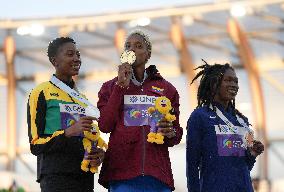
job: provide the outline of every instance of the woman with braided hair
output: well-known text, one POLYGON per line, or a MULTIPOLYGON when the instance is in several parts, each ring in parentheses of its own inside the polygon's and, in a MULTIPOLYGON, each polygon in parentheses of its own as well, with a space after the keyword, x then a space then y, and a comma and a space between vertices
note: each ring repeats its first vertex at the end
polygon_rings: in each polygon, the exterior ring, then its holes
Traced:
POLYGON ((97 106, 100 110, 101 114, 99 121, 99 125, 101 132, 110 133, 109 147, 106 153, 100 174, 99 183, 112 192, 145 192, 169 192, 174 190, 174 184, 168 148, 178 144, 182 137, 182 129, 179 124, 179 95, 174 86, 162 77, 154 65, 145 66, 151 56, 152 46, 151 42, 146 34, 139 30, 135 30, 127 36, 125 43, 125 50, 134 53, 136 58, 132 65, 127 61, 118 66, 117 77, 104 83, 98 94, 99 98, 97 106), (150 126, 148 122, 147 106, 160 96, 166 96, 171 102, 176 120, 172 122, 165 120, 160 120, 157 126, 158 130, 164 137, 164 144, 159 144, 147 142, 147 136, 150 131, 150 126), (133 115, 133 111, 137 112, 137 116, 133 115))
POLYGON ((256 157, 262 153, 264 149, 263 144, 259 141, 254 140, 253 136, 253 132, 249 127, 248 119, 235 108, 235 97, 239 90, 238 79, 234 70, 229 64, 219 64, 209 65, 203 60, 205 64, 195 69, 201 69, 194 78, 191 83, 200 77, 201 78, 197 96, 198 102, 198 106, 192 113, 187 123, 187 141, 186 156, 187 166, 186 164, 188 192, 253 192, 250 175, 250 171, 253 167, 256 157))

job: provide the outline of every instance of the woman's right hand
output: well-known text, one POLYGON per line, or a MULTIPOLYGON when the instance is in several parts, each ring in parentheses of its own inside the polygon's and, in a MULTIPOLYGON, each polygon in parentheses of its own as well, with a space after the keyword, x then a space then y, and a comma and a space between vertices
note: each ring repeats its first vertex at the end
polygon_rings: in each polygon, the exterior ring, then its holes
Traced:
POLYGON ((98 120, 94 117, 88 116, 84 116, 79 119, 79 120, 69 127, 70 128, 65 129, 65 136, 67 137, 76 136, 80 135, 84 131, 91 131, 92 129, 92 125, 93 121, 97 121, 98 120))
POLYGON ((103 161, 104 160, 105 152, 103 149, 97 148, 93 148, 92 147, 91 152, 88 156, 87 158, 90 160, 90 164, 92 167, 96 167, 100 165, 103 161))
POLYGON ((130 82, 130 80, 132 73, 132 67, 131 65, 127 63, 124 63, 118 66, 118 79, 117 84, 120 86, 124 87, 128 87, 130 82))
POLYGON ((252 156, 253 155, 255 157, 256 157, 262 153, 263 153, 264 149, 264 145, 262 144, 263 143, 257 140, 254 140, 253 142, 253 146, 249 148, 249 150, 252 156))

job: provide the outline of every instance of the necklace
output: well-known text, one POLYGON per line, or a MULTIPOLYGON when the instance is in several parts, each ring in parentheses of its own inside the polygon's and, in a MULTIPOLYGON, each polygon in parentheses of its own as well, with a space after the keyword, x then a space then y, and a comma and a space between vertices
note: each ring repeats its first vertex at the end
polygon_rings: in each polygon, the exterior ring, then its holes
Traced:
POLYGON ((137 86, 142 86, 144 82, 148 76, 147 71, 146 73, 146 69, 144 72, 144 76, 142 82, 139 82, 136 78, 133 71, 132 72, 131 81, 132 79, 133 84, 135 84, 137 86))

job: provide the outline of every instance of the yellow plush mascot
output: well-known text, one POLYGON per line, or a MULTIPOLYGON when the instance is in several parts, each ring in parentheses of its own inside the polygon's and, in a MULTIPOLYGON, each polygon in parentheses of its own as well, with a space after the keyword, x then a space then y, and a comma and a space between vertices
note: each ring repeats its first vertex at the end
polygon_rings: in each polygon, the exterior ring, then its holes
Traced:
POLYGON ((93 173, 97 173, 98 171, 98 167, 90 167, 89 169, 90 162, 91 161, 87 159, 88 155, 91 151, 92 147, 96 147, 108 149, 106 148, 108 147, 104 140, 100 137, 100 132, 99 127, 95 124, 93 124, 93 128, 92 132, 88 131, 84 131, 83 145, 85 150, 85 153, 83 161, 81 163, 81 169, 86 172, 89 171, 90 171, 93 173))
POLYGON ((172 108, 170 100, 167 97, 163 96, 161 97, 159 97, 156 99, 154 107, 149 107, 148 109, 148 113, 151 114, 151 117, 149 118, 150 132, 148 135, 148 137, 147 141, 152 143, 163 144, 164 142, 164 137, 161 133, 157 133, 157 129, 156 124, 163 118, 164 118, 168 121, 172 122, 172 121, 176 120, 176 119, 175 115, 172 115, 171 112, 173 108, 172 108))

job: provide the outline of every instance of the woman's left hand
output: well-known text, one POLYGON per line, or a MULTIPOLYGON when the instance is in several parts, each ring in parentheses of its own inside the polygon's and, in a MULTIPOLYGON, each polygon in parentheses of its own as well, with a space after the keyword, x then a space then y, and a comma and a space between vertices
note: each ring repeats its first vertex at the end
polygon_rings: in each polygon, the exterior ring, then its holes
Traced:
POLYGON ((90 165, 93 167, 97 167, 103 162, 105 153, 103 149, 97 148, 93 148, 92 147, 91 152, 88 156, 88 158, 90 161, 90 165))
POLYGON ((253 146, 249 148, 250 153, 255 157, 256 157, 262 153, 263 153, 264 149, 264 145, 259 141, 255 140, 253 142, 253 146))
POLYGON ((172 138, 176 136, 176 134, 173 127, 173 123, 168 121, 164 118, 162 119, 161 119, 157 125, 158 129, 157 133, 158 132, 160 133, 164 136, 168 138, 172 138))

